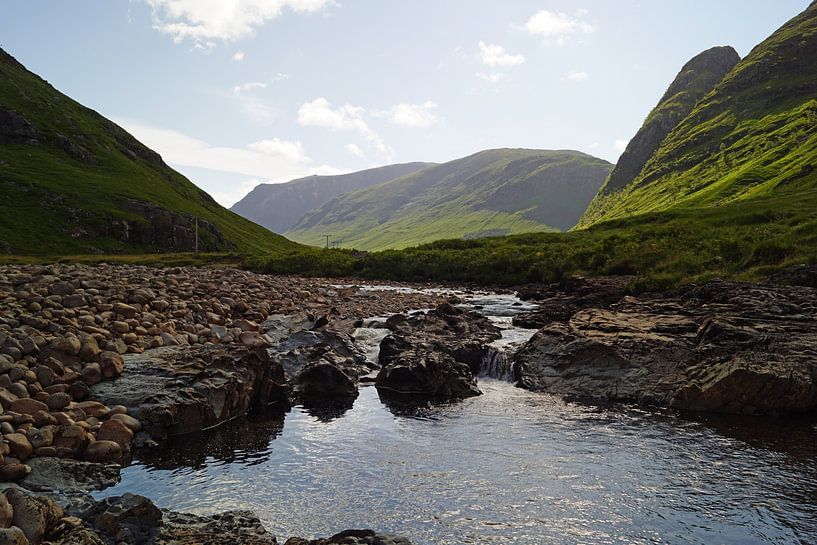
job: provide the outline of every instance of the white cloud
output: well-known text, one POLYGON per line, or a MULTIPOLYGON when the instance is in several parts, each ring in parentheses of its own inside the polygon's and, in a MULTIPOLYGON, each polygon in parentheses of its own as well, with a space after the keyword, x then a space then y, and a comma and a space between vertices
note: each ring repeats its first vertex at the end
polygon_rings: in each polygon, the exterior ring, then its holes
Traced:
POLYGON ((554 41, 560 45, 564 44, 571 36, 578 34, 587 34, 593 32, 595 28, 581 19, 587 15, 587 10, 578 10, 575 16, 571 16, 560 12, 553 12, 546 10, 541 10, 532 16, 525 24, 523 28, 530 33, 554 41))
POLYGON ((239 85, 233 87, 233 92, 235 96, 241 96, 242 93, 256 89, 262 89, 267 87, 267 83, 263 82, 250 82, 239 85))
POLYGON ((474 74, 476 77, 481 79, 492 84, 499 83, 501 81, 505 81, 509 79, 507 75, 503 73, 495 73, 497 72, 488 73, 478 72, 474 74))
POLYGON ((589 78, 589 74, 587 72, 575 70, 572 70, 562 77, 562 81, 571 82, 580 82, 585 80, 589 78))
POLYGON ((305 103, 299 108, 297 120, 300 125, 321 127, 336 131, 350 131, 358 133, 366 139, 372 147, 385 156, 390 157, 395 153, 383 141, 379 135, 370 127, 363 117, 366 109, 348 104, 333 109, 327 98, 320 97, 305 103))
POLYGON ((333 2, 329 0, 144 0, 153 9, 153 25, 156 30, 169 35, 178 43, 190 40, 205 47, 214 40, 235 41, 252 35, 257 28, 279 17, 285 9, 298 13, 314 12, 333 2))
POLYGON ((364 157, 365 155, 362 149, 357 145, 353 143, 349 143, 344 147, 347 152, 352 155, 358 157, 364 157))
POLYGON ((525 57, 520 54, 513 55, 508 53, 503 46, 492 44, 486 44, 480 40, 479 45, 481 62, 486 65, 492 67, 502 66, 505 67, 517 66, 525 62, 525 57))
POLYGON ((232 57, 234 61, 239 62, 243 61, 245 57, 245 53, 242 51, 237 51, 232 57))
POLYGON ((387 110, 373 113, 375 116, 384 118, 397 125, 410 128, 428 128, 439 123, 440 118, 432 111, 437 108, 437 104, 431 101, 427 101, 421 104, 400 103, 393 106, 387 110))
MULTIPOLYGON (((151 126, 130 119, 116 119, 115 121, 147 146, 161 154, 165 161, 174 166, 191 167, 235 174, 236 180, 249 177, 280 182, 315 174, 338 174, 345 171, 326 165, 316 165, 307 157, 301 142, 280 140, 275 138, 252 143, 244 147, 216 146, 176 131, 151 126)), ((232 203, 228 200, 237 193, 239 189, 225 187, 225 191, 213 191, 213 195, 221 204, 230 205, 244 195, 241 193, 232 203)))
POLYGON ((287 141, 274 138, 267 140, 262 140, 248 145, 249 149, 271 156, 286 159, 294 163, 308 163, 310 160, 305 153, 303 144, 299 141, 287 141))

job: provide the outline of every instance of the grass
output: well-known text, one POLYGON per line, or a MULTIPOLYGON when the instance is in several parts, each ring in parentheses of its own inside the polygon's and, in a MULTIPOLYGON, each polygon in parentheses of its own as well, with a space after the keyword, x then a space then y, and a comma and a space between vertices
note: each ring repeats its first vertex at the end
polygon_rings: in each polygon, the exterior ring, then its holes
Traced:
POLYGON ((782 190, 817 191, 817 80, 813 60, 817 55, 817 4, 813 4, 804 12, 790 21, 757 47, 731 71, 713 91, 704 97, 665 139, 643 168, 619 191, 600 195, 591 204, 579 225, 584 227, 608 220, 675 208, 718 207, 730 203, 771 195, 782 190))
POLYGON ((492 285, 515 285, 533 282, 555 282, 567 274, 604 275, 632 274, 638 276, 633 288, 640 291, 664 289, 686 283, 719 277, 741 280, 759 280, 773 271, 792 264, 817 261, 817 196, 812 192, 794 192, 724 205, 715 209, 678 209, 607 222, 589 229, 565 233, 541 233, 475 240, 446 240, 407 249, 367 253, 348 250, 322 250, 314 248, 246 259, 245 266, 258 272, 289 273, 318 276, 353 276, 372 279, 467 282, 492 285))
POLYGON ((516 149, 499 149, 486 151, 417 172, 386 183, 342 195, 306 216, 292 229, 284 233, 287 237, 306 244, 323 245, 327 234, 347 247, 367 250, 398 249, 446 238, 462 237, 475 238, 487 233, 513 233, 553 231, 572 227, 613 166, 605 161, 578 152, 516 149))
POLYGON ((124 242, 111 234, 111 226, 126 221, 145 223, 145 219, 129 211, 125 203, 130 200, 155 204, 191 222, 196 218, 215 226, 225 240, 209 235, 206 229, 200 230, 201 245, 206 248, 261 253, 296 247, 293 243, 221 207, 208 195, 163 162, 161 158, 113 123, 64 95, 0 50, 0 109, 13 111, 25 117, 37 130, 36 139, 0 144, 0 252, 45 255, 73 253, 151 252, 168 249, 160 244, 146 247, 124 242))

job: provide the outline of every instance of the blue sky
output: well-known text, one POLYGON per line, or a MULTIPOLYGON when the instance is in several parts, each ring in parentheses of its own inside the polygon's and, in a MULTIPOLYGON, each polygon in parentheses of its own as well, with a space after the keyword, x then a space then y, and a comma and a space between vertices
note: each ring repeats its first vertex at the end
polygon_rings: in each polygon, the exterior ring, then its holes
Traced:
POLYGON ((124 126, 222 203, 230 206, 258 182, 279 182, 314 173, 346 172, 394 162, 451 160, 484 149, 499 147, 576 149, 614 161, 686 60, 715 45, 732 45, 742 55, 809 4, 808 0, 588 0, 583 2, 539 0, 5 0, 0 21, 0 45, 64 93, 124 126))

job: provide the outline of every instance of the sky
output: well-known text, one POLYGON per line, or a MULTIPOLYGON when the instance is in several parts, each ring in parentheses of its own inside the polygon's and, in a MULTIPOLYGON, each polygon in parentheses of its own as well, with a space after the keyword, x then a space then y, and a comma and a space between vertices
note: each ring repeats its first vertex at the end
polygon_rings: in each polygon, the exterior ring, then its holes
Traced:
POLYGON ((505 147, 579 150, 614 162, 685 62, 710 46, 733 45, 741 56, 806 7, 809 0, 256 0, 4 0, 0 26, 0 46, 61 91, 121 125, 224 205, 232 205, 259 183, 281 183, 300 176, 349 172, 396 162, 423 161, 445 162, 486 149, 505 147))

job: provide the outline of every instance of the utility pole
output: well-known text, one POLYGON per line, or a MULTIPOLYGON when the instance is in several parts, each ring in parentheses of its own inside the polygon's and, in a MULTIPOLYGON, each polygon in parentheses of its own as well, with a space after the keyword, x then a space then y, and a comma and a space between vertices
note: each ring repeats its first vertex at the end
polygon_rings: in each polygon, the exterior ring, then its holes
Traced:
POLYGON ((323 236, 326 240, 325 248, 328 249, 329 249, 329 240, 331 235, 323 235, 323 236))

